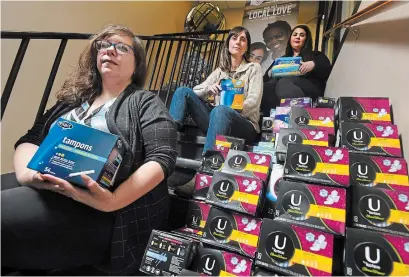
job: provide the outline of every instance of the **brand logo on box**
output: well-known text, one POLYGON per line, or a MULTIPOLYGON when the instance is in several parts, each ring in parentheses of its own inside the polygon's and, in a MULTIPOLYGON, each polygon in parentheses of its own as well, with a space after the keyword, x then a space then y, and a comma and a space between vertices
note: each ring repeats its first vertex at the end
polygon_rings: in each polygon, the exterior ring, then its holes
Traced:
POLYGON ((244 170, 247 164, 247 161, 245 157, 241 155, 236 155, 229 159, 228 164, 230 167, 234 169, 239 171, 244 170))
POLYGON ((361 129, 353 129, 349 131, 348 130, 346 137, 348 143, 352 146, 358 149, 362 149, 363 150, 367 149, 368 146, 370 142, 370 135, 365 131, 361 129))
POLYGON ((285 146, 288 146, 288 143, 293 142, 293 143, 297 143, 299 144, 303 142, 303 138, 299 135, 295 133, 290 133, 292 134, 288 134, 283 137, 282 141, 285 146))
POLYGON ((311 175, 314 170, 316 166, 316 162, 314 158, 311 154, 303 152, 299 152, 292 156, 290 162, 291 165, 294 170, 301 174, 307 175, 311 175))
POLYGON ((358 268, 364 275, 375 276, 389 276, 392 271, 393 267, 393 262, 389 254, 382 248, 375 243, 365 242, 357 245, 354 251, 354 259, 356 264, 358 268))
POLYGON ((283 207, 284 211, 292 217, 298 220, 304 220, 306 219, 306 215, 308 212, 310 208, 310 204, 307 197, 303 192, 297 190, 293 190, 284 194, 282 204, 283 202, 283 207))
POLYGON ((199 264, 199 269, 200 273, 204 273, 210 276, 218 276, 220 272, 221 268, 219 262, 210 255, 205 255, 200 259, 199 264))
POLYGON ((290 267, 290 262, 295 252, 295 248, 293 243, 290 237, 286 234, 280 231, 277 232, 274 232, 269 235, 266 240, 266 245, 265 249, 267 254, 272 260, 276 264, 282 267, 290 267))
POLYGON ((73 127, 74 126, 70 123, 66 121, 60 121, 57 123, 61 128, 66 129, 72 129, 73 127))
POLYGON ((233 195, 235 190, 234 186, 230 181, 226 180, 222 180, 222 181, 217 182, 214 186, 213 190, 215 195, 218 199, 222 201, 226 201, 230 199, 233 195))
POLYGON ((352 178, 358 183, 365 186, 369 186, 374 182, 376 177, 376 173, 375 169, 371 166, 363 162, 358 162, 352 165, 350 170, 352 178))
POLYGON ((231 234, 233 230, 232 224, 231 223, 227 218, 223 217, 215 217, 210 224, 210 227, 211 233, 215 239, 216 240, 220 242, 226 243, 228 238, 231 234))
POLYGON ((376 226, 382 227, 386 227, 390 225, 387 221, 390 215, 390 209, 388 205, 381 197, 374 195, 367 195, 362 197, 359 203, 360 214, 365 218, 372 224, 376 226))

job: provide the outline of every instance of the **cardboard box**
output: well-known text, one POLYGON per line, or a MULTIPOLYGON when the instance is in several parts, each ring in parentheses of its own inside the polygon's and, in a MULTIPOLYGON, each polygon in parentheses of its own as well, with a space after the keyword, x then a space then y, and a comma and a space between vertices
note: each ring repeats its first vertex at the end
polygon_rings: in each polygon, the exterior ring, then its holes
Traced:
POLYGON ((356 227, 363 228, 400 235, 404 235, 409 236, 409 193, 384 189, 377 189, 360 186, 354 186, 352 192, 353 199, 352 204, 352 210, 353 226, 356 227))
POLYGON ((212 207, 210 211, 202 237, 202 242, 217 246, 249 257, 253 259, 257 248, 262 220, 251 216, 248 216, 212 207))
POLYGON ((347 149, 342 148, 315 146, 289 143, 287 151, 287 154, 284 171, 284 178, 319 184, 345 187, 349 187, 349 153, 347 149))
POLYGON ((244 93, 245 83, 243 80, 233 79, 222 79, 220 83, 222 90, 220 94, 220 105, 228 106, 229 107, 233 109, 238 111, 242 111, 243 107, 244 99, 244 93))
POLYGON ((245 139, 233 137, 221 135, 216 135, 216 139, 214 147, 214 150, 225 152, 227 153, 230 149, 239 150, 243 150, 245 145, 245 139))
POLYGON ((190 200, 189 202, 189 206, 186 219, 186 228, 182 228, 180 231, 187 233, 193 238, 200 239, 202 235, 208 216, 211 207, 209 204, 198 201, 190 200))
POLYGON ((222 172, 231 174, 258 178, 266 183, 268 177, 269 169, 271 162, 271 155, 259 154, 249 152, 230 150, 225 160, 226 160, 222 168, 222 172))
POLYGON ((313 107, 316 108, 328 108, 332 109, 335 108, 336 100, 335 98, 323 97, 318 97, 316 101, 314 102, 313 107))
POLYGON ((251 270, 254 262, 250 259, 237 254, 225 251, 210 248, 200 245, 196 256, 194 265, 193 266, 194 270, 202 275, 211 276, 251 276, 251 270))
POLYGON ((372 156, 350 153, 350 185, 359 185, 369 187, 381 188, 402 191, 409 193, 409 183, 407 163, 406 163, 405 159, 376 156, 372 156))
POLYGON ((253 147, 252 152, 255 153, 269 155, 271 158, 271 165, 277 163, 276 152, 276 150, 273 143, 267 142, 259 142, 259 145, 253 147))
POLYGON ((267 188, 266 195, 262 211, 262 216, 263 218, 267 218, 274 219, 276 206, 277 198, 279 191, 279 181, 282 179, 284 170, 284 166, 280 164, 274 164, 273 163, 272 168, 270 175, 269 182, 267 188))
POLYGON ((257 178, 246 177, 218 172, 215 172, 212 181, 206 200, 207 203, 227 209, 252 215, 257 215, 259 205, 262 200, 263 190, 263 182, 257 178))
POLYGON ((199 200, 205 201, 207 196, 208 191, 212 181, 212 176, 205 174, 201 173, 197 173, 195 176, 195 186, 193 194, 193 198, 199 200))
POLYGON ((324 146, 328 146, 328 140, 329 140, 327 131, 316 130, 312 130, 301 128, 299 129, 289 128, 287 129, 281 129, 277 137, 277 158, 279 162, 284 162, 286 156, 288 144, 291 143, 310 145, 324 146))
POLYGON ((28 168, 38 171, 44 174, 50 174, 66 180, 71 183, 84 188, 86 187, 80 175, 85 173, 103 187, 112 190, 115 180, 116 174, 120 166, 125 148, 118 136, 67 120, 59 118, 51 129, 31 160, 28 164, 28 168))
POLYGON ((279 220, 316 229, 334 234, 343 236, 345 235, 347 194, 345 189, 339 188, 307 184, 281 180, 279 183, 279 192, 276 213, 276 220, 279 220))
POLYGON ((260 236, 260 243, 258 247, 255 264, 266 269, 289 275, 308 276, 332 276, 334 271, 334 266, 338 261, 333 257, 336 250, 334 247, 334 235, 316 230, 311 228, 307 228, 275 220, 268 219, 264 219, 260 236))
POLYGON ((397 126, 389 124, 384 124, 380 125, 365 123, 345 122, 341 122, 340 126, 341 136, 340 145, 350 150, 351 153, 360 153, 370 155, 374 155, 398 157, 402 157, 402 149, 397 126))
POLYGON ((264 131, 272 131, 273 127, 274 118, 268 117, 263 117, 262 120, 262 126, 261 130, 264 131))
POLYGON ((190 263, 192 259, 192 255, 191 250, 193 246, 193 241, 190 239, 186 239, 169 233, 153 230, 147 245, 139 270, 149 275, 163 276, 166 275, 179 275, 183 269, 185 269, 190 263))
POLYGON ((220 151, 212 150, 207 150, 203 157, 202 164, 199 170, 199 172, 204 173, 211 175, 216 171, 221 171, 223 165, 225 161, 227 154, 228 153, 220 151))
POLYGON ((273 133, 278 133, 281 128, 288 128, 290 119, 291 107, 277 107, 276 109, 276 113, 273 124, 273 133))
POLYGON ((363 122, 370 123, 392 123, 390 104, 389 98, 383 97, 340 97, 337 104, 338 108, 339 121, 363 122))
POLYGON ((271 72, 273 77, 295 76, 299 76, 300 74, 299 68, 303 59, 300 57, 280 57, 276 59, 275 59, 271 72))
POLYGON ((409 237, 404 237, 387 234, 359 229, 347 228, 345 254, 345 274, 348 276, 409 276, 409 237))
POLYGON ((311 108, 295 107, 291 107, 291 111, 289 123, 289 127, 294 128, 303 128, 316 130, 327 131, 329 135, 335 135, 334 122, 334 118, 335 114, 333 109, 321 108, 311 108))
POLYGON ((310 107, 311 109, 312 103, 312 99, 308 97, 302 97, 300 98, 285 98, 280 100, 280 106, 283 107, 294 107, 292 106, 301 107, 310 107))

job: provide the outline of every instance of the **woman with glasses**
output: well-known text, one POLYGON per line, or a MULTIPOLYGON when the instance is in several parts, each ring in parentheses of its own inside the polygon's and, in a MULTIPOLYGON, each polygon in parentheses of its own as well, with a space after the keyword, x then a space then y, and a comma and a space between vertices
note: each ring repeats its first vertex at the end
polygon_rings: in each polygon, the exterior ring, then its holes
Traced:
POLYGON ((206 142, 204 146, 203 153, 213 148, 217 134, 243 138, 249 143, 253 142, 260 131, 258 123, 259 119, 259 109, 262 96, 262 77, 261 68, 259 64, 248 62, 249 52, 249 46, 251 43, 250 33, 243 27, 239 26, 234 28, 230 31, 226 40, 222 47, 220 62, 218 68, 208 76, 206 80, 192 89, 187 87, 181 87, 176 90, 171 102, 170 113, 178 126, 179 130, 183 129, 184 122, 186 115, 190 115, 202 132, 206 133, 206 142), (240 80, 244 86, 244 97, 243 108, 241 112, 236 111, 228 106, 220 105, 216 102, 215 106, 209 104, 209 97, 217 98, 220 97, 221 88, 220 83, 222 79, 233 79, 240 80))
MULTIPOLYGON (((37 121, 27 134, 20 138, 15 145, 14 166, 18 184, 3 184, 1 193, 2 267, 20 270, 60 270, 91 265, 100 274, 120 275, 137 274, 146 245, 152 230, 166 228, 169 206, 168 191, 165 179, 173 172, 176 158, 176 126, 161 100, 152 93, 142 89, 146 74, 146 65, 144 48, 140 40, 125 26, 110 25, 92 37, 82 54, 74 71, 57 94, 58 102, 37 121), (26 167, 54 123, 60 117, 119 136, 125 149, 123 159, 115 180, 112 192, 103 188, 86 175, 81 175, 88 189, 82 189, 52 175, 42 174, 26 167)), ((87 274, 82 271, 75 272, 87 274)))
POLYGON ((300 76, 277 78, 271 75, 272 62, 263 78, 264 80, 264 92, 261 107, 263 113, 269 114, 270 109, 274 108, 279 105, 280 99, 286 98, 309 97, 313 99, 313 101, 324 94, 326 83, 331 71, 331 65, 329 60, 324 53, 317 51, 313 51, 312 47, 313 41, 310 29, 305 25, 298 25, 291 31, 291 35, 288 40, 286 50, 284 57, 294 57, 298 56, 302 58, 302 63, 300 67, 300 76))
POLYGON ((263 38, 266 45, 269 50, 267 56, 265 60, 261 65, 264 75, 267 70, 275 59, 284 55, 285 53, 287 42, 291 32, 291 27, 287 21, 278 20, 274 22, 267 25, 263 32, 263 38))

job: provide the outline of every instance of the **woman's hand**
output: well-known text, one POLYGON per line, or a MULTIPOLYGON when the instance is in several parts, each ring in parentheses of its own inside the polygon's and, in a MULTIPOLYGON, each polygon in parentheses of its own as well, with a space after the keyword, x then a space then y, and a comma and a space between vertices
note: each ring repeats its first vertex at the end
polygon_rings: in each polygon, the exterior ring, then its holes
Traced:
POLYGON ((315 63, 312 61, 309 61, 305 62, 301 62, 301 65, 299 69, 300 73, 303 75, 311 71, 315 68, 315 63))
POLYGON ((111 211, 111 207, 113 202, 115 198, 114 194, 108 190, 103 188, 97 183, 93 179, 86 175, 81 175, 82 178, 88 189, 88 190, 77 187, 65 180, 52 175, 46 174, 41 176, 43 179, 50 182, 51 190, 66 196, 101 211, 107 212, 111 211))
POLYGON ((208 88, 212 95, 219 95, 221 90, 222 90, 221 85, 220 87, 220 83, 214 83, 216 84, 209 85, 209 87, 208 88))

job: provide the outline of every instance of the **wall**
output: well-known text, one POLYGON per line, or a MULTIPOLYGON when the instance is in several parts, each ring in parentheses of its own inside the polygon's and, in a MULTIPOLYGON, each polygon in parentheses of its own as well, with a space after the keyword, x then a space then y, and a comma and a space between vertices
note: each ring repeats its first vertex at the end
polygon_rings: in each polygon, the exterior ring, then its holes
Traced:
MULTIPOLYGON (((91 33, 96 32, 106 24, 113 23, 126 24, 137 34, 144 35, 150 35, 161 33, 183 32, 185 18, 191 7, 191 2, 187 1, 172 2, 168 1, 113 2, 98 1, 88 2, 53 2, 49 1, 37 2, 28 1, 8 2, 2 1, 1 8, 1 30, 33 31, 74 32, 91 33)), ((59 41, 50 41, 38 40, 30 42, 27 51, 1 124, 2 131, 1 154, 2 167, 1 174, 13 171, 12 163, 13 145, 32 125, 59 45, 59 41)), ((84 45, 85 41, 69 41, 62 60, 48 105, 49 108, 55 101, 54 94, 75 64, 84 45)), ((20 42, 15 40, 1 40, 1 60, 1 81, 3 90, 15 57, 20 42)))
MULTIPOLYGON (((409 34, 408 30, 409 22, 409 2, 403 5, 362 22, 358 24, 360 33, 358 39, 350 32, 341 50, 327 84, 326 95, 335 97, 342 96, 376 96, 389 97, 392 103, 395 122, 398 126, 403 139, 404 150, 409 154, 409 121, 408 112, 409 94, 407 89, 409 56, 409 34)), ((362 1, 360 9, 370 5, 374 1, 362 1)))

